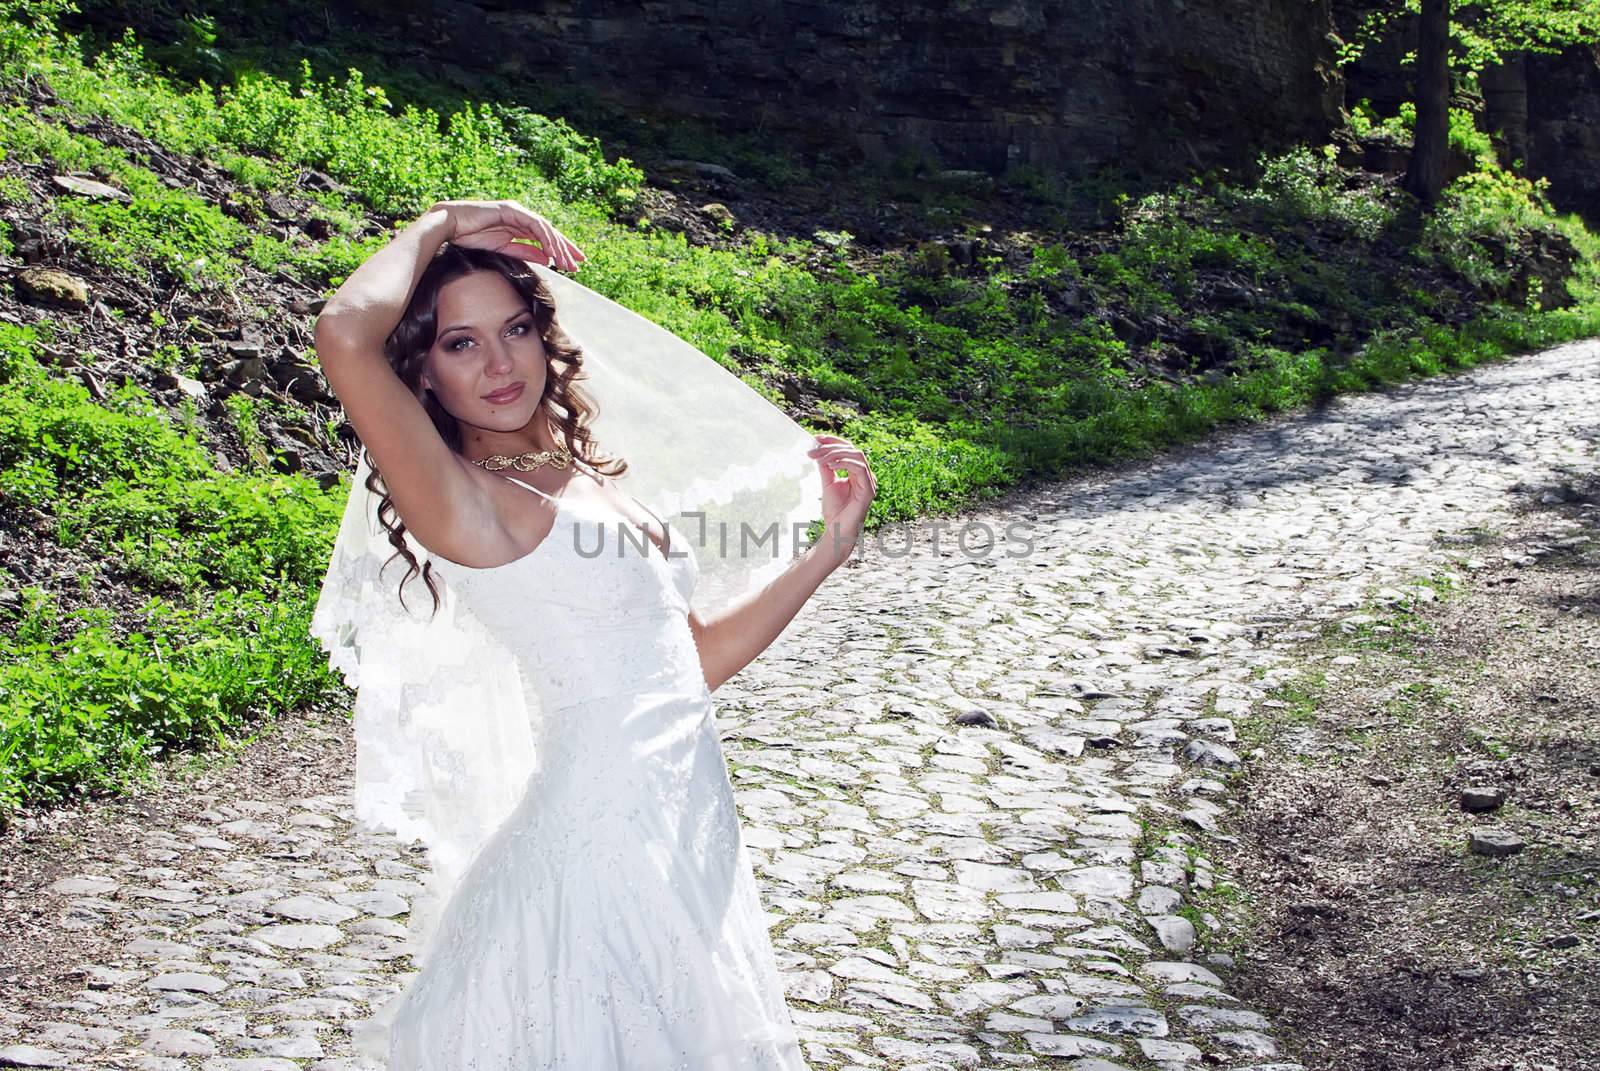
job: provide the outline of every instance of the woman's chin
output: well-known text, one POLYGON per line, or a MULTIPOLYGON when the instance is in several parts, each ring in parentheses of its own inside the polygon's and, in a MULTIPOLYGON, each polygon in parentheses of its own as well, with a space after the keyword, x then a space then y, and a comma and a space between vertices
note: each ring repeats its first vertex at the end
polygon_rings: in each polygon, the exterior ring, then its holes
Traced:
POLYGON ((482 431, 509 434, 519 432, 527 428, 537 411, 536 409, 524 413, 510 407, 495 407, 474 414, 466 420, 458 416, 457 419, 482 431))

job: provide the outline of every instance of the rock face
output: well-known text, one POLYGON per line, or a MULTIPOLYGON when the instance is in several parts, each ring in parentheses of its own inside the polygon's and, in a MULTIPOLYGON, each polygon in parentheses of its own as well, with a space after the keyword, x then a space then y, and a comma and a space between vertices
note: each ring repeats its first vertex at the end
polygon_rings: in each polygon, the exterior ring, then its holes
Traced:
POLYGON ((1534 174, 1550 178, 1552 200, 1558 207, 1578 213, 1590 222, 1600 222, 1600 47, 1584 46, 1568 49, 1560 54, 1527 56, 1527 159, 1534 174))
POLYGON ((884 162, 921 156, 942 168, 998 172, 1015 163, 1080 175, 1112 164, 1161 174, 1199 166, 1249 164, 1259 150, 1322 137, 1332 127, 1343 99, 1342 82, 1333 67, 1328 0, 1057 0, 876 2, 741 0, 642 5, 620 0, 443 1, 421 7, 428 38, 454 64, 488 63, 505 76, 569 82, 646 117, 694 116, 738 129, 763 131, 844 157, 884 162))

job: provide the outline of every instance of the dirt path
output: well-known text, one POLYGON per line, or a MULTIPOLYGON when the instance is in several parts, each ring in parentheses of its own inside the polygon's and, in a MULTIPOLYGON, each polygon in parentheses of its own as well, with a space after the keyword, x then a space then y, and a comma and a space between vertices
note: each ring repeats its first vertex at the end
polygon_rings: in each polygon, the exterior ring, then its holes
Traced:
POLYGON ((1519 490, 1515 515, 1499 528, 1471 533, 1462 540, 1473 556, 1431 602, 1374 609, 1373 620, 1330 629, 1304 673, 1243 734, 1267 750, 1244 782, 1233 861, 1248 903, 1237 992, 1279 1012, 1279 1021, 1303 1042, 1307 1066, 1345 1071, 1576 1071, 1600 1061, 1600 957, 1600 474, 1592 465, 1561 482, 1519 490), (1524 846, 1506 857, 1474 854, 1471 837, 1502 830, 1524 846))

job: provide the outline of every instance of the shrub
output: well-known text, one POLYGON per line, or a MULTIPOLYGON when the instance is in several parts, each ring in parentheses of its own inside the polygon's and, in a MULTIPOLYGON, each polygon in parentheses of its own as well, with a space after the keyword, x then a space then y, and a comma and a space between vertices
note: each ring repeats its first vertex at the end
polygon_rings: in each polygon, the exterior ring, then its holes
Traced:
POLYGON ((1382 186, 1344 187, 1342 171, 1329 152, 1318 153, 1303 144, 1276 156, 1263 154, 1257 159, 1261 174, 1255 185, 1249 188, 1225 187, 1219 192, 1222 203, 1257 212, 1263 222, 1322 221, 1338 225, 1355 237, 1370 242, 1395 220, 1397 209, 1394 192, 1382 186))
POLYGON ((81 496, 114 479, 158 481, 177 486, 212 472, 210 457, 196 439, 176 432, 141 388, 130 384, 112 391, 103 404, 96 402, 83 385, 38 374, 36 364, 34 373, 17 375, 0 387, 0 493, 8 499, 45 510, 57 500, 81 496))
POLYGON ((13 639, 0 636, 0 815, 24 802, 58 800, 90 790, 116 788, 165 751, 199 743, 226 744, 228 731, 336 693, 339 687, 319 649, 306 641, 311 608, 306 596, 288 599, 255 592, 220 591, 208 605, 181 606, 155 599, 144 604, 136 630, 120 635, 105 611, 83 610, 63 615, 41 588, 24 590, 27 603, 13 639))

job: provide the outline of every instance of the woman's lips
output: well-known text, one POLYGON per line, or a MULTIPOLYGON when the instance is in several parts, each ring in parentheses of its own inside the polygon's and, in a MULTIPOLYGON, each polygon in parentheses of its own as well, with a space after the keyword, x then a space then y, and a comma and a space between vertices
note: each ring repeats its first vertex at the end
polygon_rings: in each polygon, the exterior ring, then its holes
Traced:
POLYGON ((514 401, 522 392, 525 385, 522 383, 518 383, 482 397, 494 404, 504 404, 514 401))

